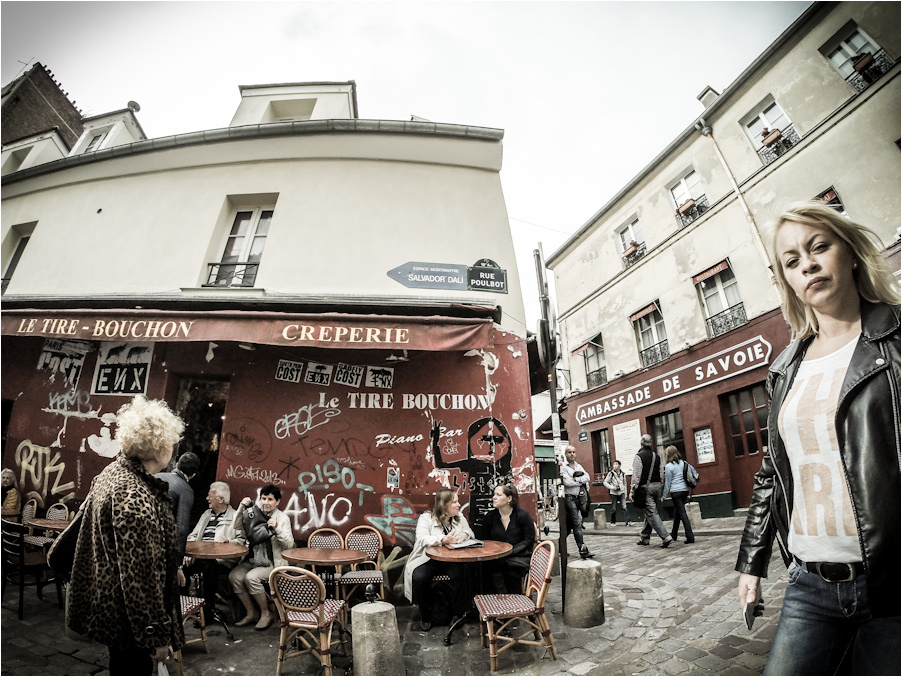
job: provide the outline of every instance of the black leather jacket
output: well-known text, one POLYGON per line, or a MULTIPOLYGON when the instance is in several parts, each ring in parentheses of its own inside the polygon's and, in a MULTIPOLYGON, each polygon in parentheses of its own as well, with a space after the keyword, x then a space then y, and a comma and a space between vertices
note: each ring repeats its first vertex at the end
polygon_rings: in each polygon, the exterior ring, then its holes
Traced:
MULTIPOLYGON (((900 465, 902 461, 900 450, 900 307, 881 304, 871 304, 862 300, 862 335, 856 347, 842 385, 835 424, 860 542, 872 613, 876 617, 898 615, 900 594, 900 465)), ((771 365, 767 386, 771 399, 768 423, 769 453, 764 456, 761 470, 755 476, 753 493, 736 567, 736 571, 766 577, 775 536, 787 567, 793 558, 786 547, 794 494, 790 466, 777 426, 778 415, 810 340, 793 342, 771 365)))

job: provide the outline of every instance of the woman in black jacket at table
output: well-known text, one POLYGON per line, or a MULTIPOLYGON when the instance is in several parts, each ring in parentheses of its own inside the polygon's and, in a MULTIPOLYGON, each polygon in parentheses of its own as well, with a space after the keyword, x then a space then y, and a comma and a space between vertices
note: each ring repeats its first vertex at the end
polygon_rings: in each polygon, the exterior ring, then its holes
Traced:
POLYGON ((522 594, 522 581, 529 569, 531 555, 535 544, 535 523, 527 511, 519 507, 519 493, 514 485, 497 485, 494 491, 492 501, 495 509, 486 514, 483 524, 482 539, 509 542, 514 548, 505 558, 485 562, 485 571, 491 582, 496 572, 502 575, 506 592, 510 594, 522 594))

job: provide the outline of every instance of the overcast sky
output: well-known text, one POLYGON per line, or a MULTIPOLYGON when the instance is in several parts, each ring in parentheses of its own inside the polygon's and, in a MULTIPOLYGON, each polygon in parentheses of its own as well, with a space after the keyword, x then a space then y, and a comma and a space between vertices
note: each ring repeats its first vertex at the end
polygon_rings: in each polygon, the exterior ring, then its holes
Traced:
POLYGON ((504 129, 502 182, 524 290, 529 328, 534 329, 538 312, 532 251, 540 241, 547 257, 694 120, 704 110, 696 97, 708 84, 721 92, 811 4, 802 2, 273 2, 14 2, 2 1, 2 84, 10 82, 33 60, 46 64, 86 116, 123 108, 130 99, 140 103, 139 121, 149 138, 227 126, 239 102, 238 85, 311 81, 357 81, 360 118, 407 120, 413 115, 440 122, 504 129))

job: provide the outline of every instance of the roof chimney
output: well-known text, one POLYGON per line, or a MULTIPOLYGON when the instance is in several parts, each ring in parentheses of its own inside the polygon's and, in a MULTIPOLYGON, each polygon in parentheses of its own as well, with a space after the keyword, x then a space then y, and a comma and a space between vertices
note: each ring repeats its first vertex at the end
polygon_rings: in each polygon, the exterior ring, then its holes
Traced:
POLYGON ((717 100, 720 94, 710 86, 706 86, 704 90, 696 97, 703 105, 706 109, 717 100))

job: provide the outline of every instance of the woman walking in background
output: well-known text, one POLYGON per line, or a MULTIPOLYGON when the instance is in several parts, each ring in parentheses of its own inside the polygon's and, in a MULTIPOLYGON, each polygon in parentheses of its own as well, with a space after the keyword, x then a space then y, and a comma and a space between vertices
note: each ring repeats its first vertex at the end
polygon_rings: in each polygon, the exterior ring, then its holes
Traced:
POLYGON ((772 363, 767 384, 771 398, 768 424, 769 450, 757 475, 737 563, 739 604, 755 604, 760 578, 766 575, 775 537, 778 541, 790 578, 764 674, 835 674, 842 664, 843 674, 899 674, 900 658, 900 367, 900 315, 898 286, 883 256, 883 245, 874 233, 819 202, 793 204, 780 215, 767 238, 786 317, 796 340, 772 363))
POLYGON ((670 491, 674 507, 674 519, 670 537, 676 542, 681 521, 686 537, 685 544, 691 544, 695 542, 693 531, 685 507, 690 497, 690 491, 684 479, 684 469, 686 465, 681 458, 679 451, 674 445, 665 448, 665 483, 662 496, 666 498, 670 491))

